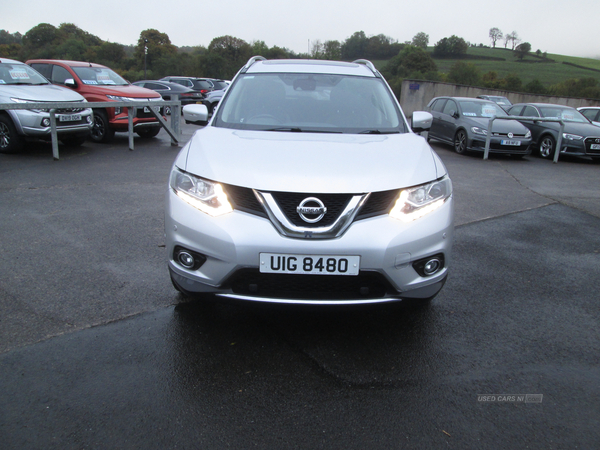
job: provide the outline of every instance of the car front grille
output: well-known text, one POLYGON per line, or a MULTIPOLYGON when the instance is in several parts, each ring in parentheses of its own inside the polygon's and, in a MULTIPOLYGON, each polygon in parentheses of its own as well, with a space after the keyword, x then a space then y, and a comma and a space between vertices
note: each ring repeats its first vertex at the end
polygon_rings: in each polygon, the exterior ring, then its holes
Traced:
POLYGON ((224 286, 231 289, 234 294, 266 298, 305 299, 337 299, 341 300, 367 298, 384 298, 386 294, 393 295, 397 293, 386 279, 380 274, 376 272, 360 272, 358 276, 328 275, 267 274, 254 269, 242 269, 231 276, 224 286))
POLYGON ((64 108, 62 109, 58 109, 56 110, 56 114, 70 114, 81 113, 86 108, 64 108))
MULTIPOLYGON (((292 224, 301 227, 325 227, 335 222, 350 200, 353 194, 332 194, 272 192, 273 196, 281 210, 292 224), (296 210, 303 200, 310 197, 319 198, 327 208, 325 216, 317 223, 311 224, 302 220, 296 210)), ((399 190, 372 192, 367 201, 359 211, 354 220, 359 220, 389 213, 399 194, 399 190)), ((268 216, 251 189, 226 184, 224 187, 235 209, 264 217, 268 216)))
POLYGON ((594 155, 600 155, 600 148, 596 148, 592 149, 592 145, 596 146, 594 147, 600 146, 600 137, 587 137, 584 141, 585 145, 586 153, 594 155))

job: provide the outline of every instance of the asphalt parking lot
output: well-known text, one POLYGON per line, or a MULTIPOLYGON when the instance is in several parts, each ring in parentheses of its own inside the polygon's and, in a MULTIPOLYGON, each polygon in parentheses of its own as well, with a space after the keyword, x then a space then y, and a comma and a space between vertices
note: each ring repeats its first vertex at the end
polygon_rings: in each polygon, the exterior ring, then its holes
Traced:
MULTIPOLYGON (((0 155, 0 444, 3 449, 190 448, 379 448, 600 448, 600 365, 600 313, 598 287, 600 276, 600 165, 581 159, 561 159, 557 165, 531 156, 521 160, 455 155, 449 146, 432 143, 451 174, 456 202, 456 232, 450 280, 428 309, 414 309, 401 304, 342 309, 183 303, 168 281, 163 233, 164 192, 170 167, 178 151, 163 130, 156 139, 136 140, 134 152, 127 150, 127 136, 121 133, 110 146, 87 143, 79 149, 61 149, 61 161, 53 161, 50 144, 31 144, 22 155, 0 155)), ((196 127, 184 124, 184 135, 189 137, 196 127)))

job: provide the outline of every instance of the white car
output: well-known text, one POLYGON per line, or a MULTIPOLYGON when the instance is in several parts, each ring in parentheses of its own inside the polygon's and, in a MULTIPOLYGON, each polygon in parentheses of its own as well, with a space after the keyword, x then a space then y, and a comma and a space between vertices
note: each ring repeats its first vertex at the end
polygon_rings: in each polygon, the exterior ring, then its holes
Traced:
POLYGON ((593 124, 597 126, 600 126, 600 107, 580 107, 576 109, 580 112, 593 124))
MULTIPOLYGON (((87 139, 93 126, 93 119, 92 110, 86 106, 86 101, 81 95, 66 88, 50 84, 47 79, 27 65, 15 60, 0 58, 0 103, 63 102, 72 102, 73 106, 69 108, 56 110, 56 124, 58 138, 66 145, 80 145, 87 139)), ((22 109, 14 110, 0 110, 0 153, 15 153, 21 149, 26 138, 39 138, 47 140, 51 138, 51 128, 49 108, 37 110, 22 109)))
MULTIPOLYGON (((423 138, 412 131, 394 95, 382 76, 369 61, 345 62, 305 60, 269 60, 254 56, 237 74, 209 125, 197 131, 177 156, 171 172, 166 201, 165 227, 169 269, 174 288, 189 296, 210 294, 213 299, 233 299, 268 302, 342 305, 396 301, 406 299, 425 304, 439 292, 447 278, 453 237, 453 208, 452 185, 444 164, 423 138)), ((413 131, 425 131, 432 120, 429 113, 415 112, 412 117, 413 131)))

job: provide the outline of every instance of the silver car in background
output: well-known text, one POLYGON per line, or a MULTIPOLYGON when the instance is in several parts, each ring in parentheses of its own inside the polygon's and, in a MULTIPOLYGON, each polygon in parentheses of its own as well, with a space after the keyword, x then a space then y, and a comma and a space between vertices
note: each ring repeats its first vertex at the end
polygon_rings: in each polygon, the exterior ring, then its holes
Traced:
MULTIPOLYGON (((86 107, 86 101, 81 95, 66 88, 50 84, 47 79, 27 65, 15 60, 0 58, 0 103, 15 103, 19 104, 35 102, 73 102, 73 107, 56 110, 57 133, 60 140, 67 145, 81 145, 90 134, 93 124, 92 110, 86 107)), ((0 153, 14 153, 19 151, 22 147, 26 138, 39 138, 49 140, 51 136, 51 130, 49 108, 30 110, 26 109, 12 110, 0 110, 0 153)))
MULTIPOLYGON (((453 208, 452 185, 442 161, 422 137, 412 131, 396 99, 382 76, 369 61, 345 62, 302 60, 268 60, 255 56, 240 70, 208 126, 198 130, 177 156, 170 177, 166 200, 165 228, 169 270, 174 287, 185 295, 212 294, 213 298, 269 302, 337 305, 386 302, 408 299, 424 305, 440 291, 447 277, 453 237, 453 208)), ((415 132, 428 129, 432 115, 416 111, 411 118, 415 132)), ((188 105, 184 109, 206 109, 204 105, 188 105)))

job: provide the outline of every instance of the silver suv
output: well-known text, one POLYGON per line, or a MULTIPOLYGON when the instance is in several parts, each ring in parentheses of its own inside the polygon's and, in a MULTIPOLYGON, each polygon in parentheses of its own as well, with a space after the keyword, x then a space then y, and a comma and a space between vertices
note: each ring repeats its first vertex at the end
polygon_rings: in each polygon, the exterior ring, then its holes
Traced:
MULTIPOLYGON (((255 56, 238 72, 209 125, 196 132, 175 160, 168 187, 165 222, 169 269, 174 287, 185 295, 209 294, 213 297, 267 302, 350 305, 409 299, 423 304, 437 294, 446 280, 453 237, 453 208, 452 185, 444 164, 423 138, 413 132, 389 86, 370 61, 342 62, 306 60, 268 60, 255 56)), ((430 113, 416 112, 412 116, 413 131, 426 131, 432 120, 430 113)), ((189 105, 184 108, 205 109, 205 105, 189 105)))
MULTIPOLYGON (((57 133, 60 140, 67 145, 81 145, 90 134, 93 124, 92 110, 86 107, 85 100, 82 96, 68 89, 50 84, 43 76, 27 65, 15 60, 0 58, 0 103, 63 102, 73 102, 73 107, 56 111, 57 133)), ((50 139, 51 133, 49 109, 32 110, 21 109, 17 110, 0 110, 0 153, 13 153, 18 151, 22 148, 25 138, 35 138, 50 139)))

